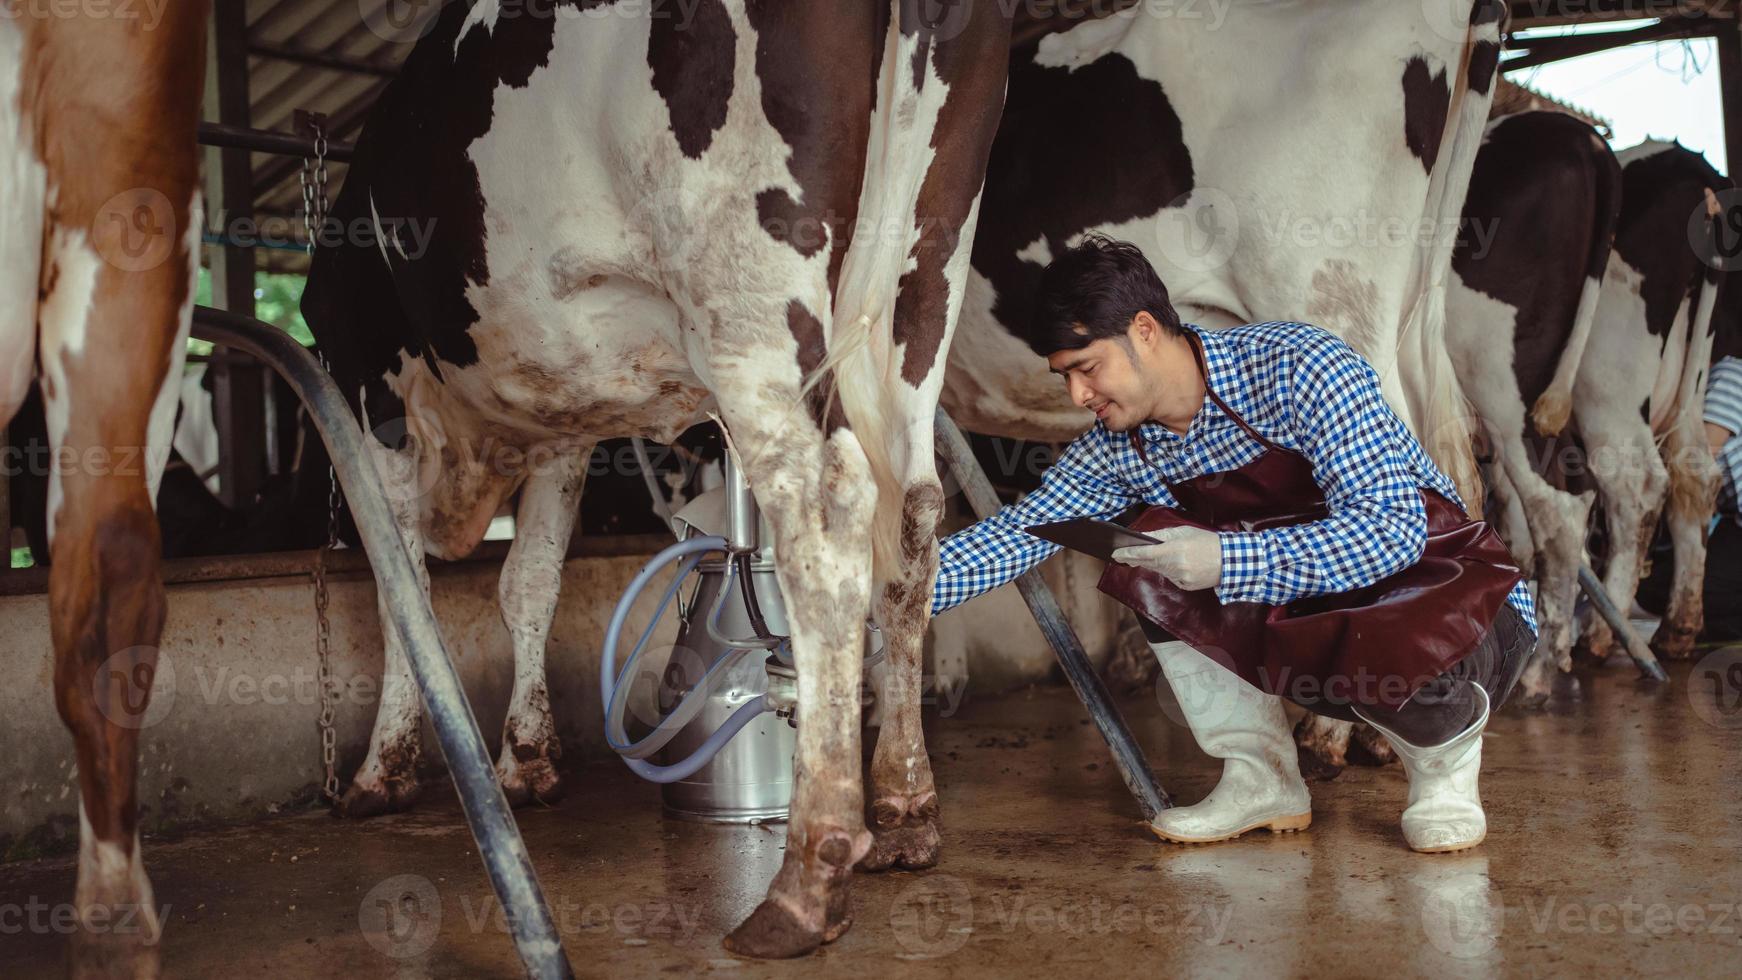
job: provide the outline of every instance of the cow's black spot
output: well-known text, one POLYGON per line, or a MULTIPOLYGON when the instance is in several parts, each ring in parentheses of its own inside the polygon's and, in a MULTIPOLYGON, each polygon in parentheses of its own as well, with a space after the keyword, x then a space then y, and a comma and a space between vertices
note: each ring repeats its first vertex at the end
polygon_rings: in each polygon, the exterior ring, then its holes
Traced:
MULTIPOLYGON (((386 260, 376 242, 351 239, 316 252, 300 306, 343 391, 362 400, 372 426, 403 417, 405 408, 387 388, 382 376, 398 368, 401 351, 424 359, 439 379, 441 363, 465 367, 478 359, 469 331, 479 315, 466 298, 468 283, 487 284, 485 206, 477 171, 467 152, 472 143, 490 132, 498 87, 523 88, 548 60, 559 7, 587 8, 607 5, 612 0, 554 0, 537 15, 503 16, 491 30, 473 29, 454 48, 468 5, 451 3, 409 54, 400 71, 371 109, 346 180, 329 213, 344 227, 369 224, 372 203, 384 222, 417 220, 429 223, 431 238, 422 253, 405 259, 389 248, 386 260)), ((533 134, 506 134, 503 138, 524 139, 533 134)))
POLYGON ((828 239, 830 233, 839 234, 840 228, 826 228, 822 220, 813 216, 783 189, 770 188, 757 193, 756 200, 758 221, 761 228, 771 237, 794 248, 800 255, 808 258, 816 253, 828 239))
POLYGON ((1418 55, 1408 60, 1402 78, 1402 85, 1405 103, 1405 140, 1409 149, 1423 164, 1424 170, 1430 172, 1436 160, 1447 117, 1450 95, 1444 68, 1436 72, 1431 71, 1426 61, 1418 55))
POLYGON ((1639 413, 1643 422, 1649 426, 1650 418, 1650 408, 1651 400, 1649 394, 1642 402, 1639 409, 1639 413))
POLYGON ((1508 13, 1506 5, 1500 0, 1477 0, 1472 6, 1470 23, 1474 25, 1500 22, 1508 13))
POLYGON ((1181 123, 1159 83, 1141 77, 1124 55, 1110 54, 1074 70, 1038 66, 1023 58, 1012 65, 1004 116, 992 146, 973 249, 972 266, 991 281, 996 294, 993 311, 999 322, 1018 336, 1025 334, 1042 265, 1016 257, 1018 252, 1042 238, 1054 256, 1061 252, 1070 238, 1085 230, 1156 214, 1171 204, 1178 205, 1194 187, 1191 157, 1182 137, 1181 123))
POLYGON ((1468 72, 1470 90, 1479 95, 1487 94, 1497 71, 1501 47, 1497 42, 1484 40, 1476 43, 1470 57, 1468 72))
MULTIPOLYGON (((832 229, 827 277, 832 293, 850 236, 844 233, 854 219, 864 166, 872 93, 883 38, 875 25, 887 23, 887 13, 878 14, 878 4, 855 5, 792 4, 755 0, 745 8, 756 35, 756 72, 761 85, 761 105, 766 118, 791 149, 786 166, 801 190, 796 200, 787 193, 758 199, 759 217, 766 227, 832 229)), ((788 234, 780 239, 798 248, 799 236, 788 234)))
POLYGON ((1567 114, 1529 111, 1493 123, 1477 155, 1463 209, 1463 222, 1453 255, 1453 269, 1464 285, 1516 309, 1513 367, 1520 397, 1530 404, 1547 388, 1570 335, 1590 268, 1606 264, 1618 198, 1619 170, 1612 154, 1590 126, 1567 114))
POLYGON ((721 0, 698 0, 692 15, 684 20, 668 9, 652 16, 647 58, 652 74, 652 85, 668 106, 672 131, 684 155, 698 160, 710 145, 714 133, 724 125, 733 85, 736 35, 721 0))
POLYGON ((1640 294, 1646 308, 1647 328, 1665 347, 1678 308, 1691 297, 1697 281, 1710 271, 1690 247, 1687 234, 1689 218, 1704 206, 1706 188, 1721 189, 1732 185, 1701 156, 1678 145, 1631 161, 1622 170, 1622 201, 1614 245, 1615 254, 1642 275, 1640 294))
MULTIPOLYGON (((787 308, 788 327, 798 345, 797 360, 804 377, 808 379, 826 357, 827 347, 821 323, 798 299, 792 299, 787 308)), ((827 439, 835 429, 849 426, 832 378, 826 378, 810 390, 805 397, 808 411, 827 439)))
POLYGON ((989 4, 969 5, 955 35, 937 44, 926 43, 935 77, 922 79, 922 84, 943 84, 949 87, 929 140, 933 155, 916 201, 914 241, 909 253, 915 263, 899 280, 893 322, 893 340, 902 347, 901 377, 916 388, 936 368, 949 320, 950 281, 945 265, 961 248, 961 232, 984 180, 993 139, 999 127, 999 107, 1003 99, 1005 76, 993 67, 1008 60, 1008 22, 989 4))

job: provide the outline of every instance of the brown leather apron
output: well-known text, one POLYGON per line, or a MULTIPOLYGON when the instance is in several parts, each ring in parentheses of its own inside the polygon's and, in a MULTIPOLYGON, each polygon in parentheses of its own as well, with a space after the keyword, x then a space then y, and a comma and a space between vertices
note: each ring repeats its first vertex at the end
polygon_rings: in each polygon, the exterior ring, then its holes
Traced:
MULTIPOLYGON (((1267 692, 1291 698, 1398 708, 1423 684, 1466 656, 1488 629, 1510 590, 1523 577, 1504 544, 1485 522, 1473 521, 1450 499, 1424 487, 1421 491, 1427 514, 1427 542, 1420 561, 1368 586, 1346 592, 1301 598, 1281 605, 1252 602, 1221 603, 1213 589, 1183 591, 1157 572, 1110 562, 1099 582, 1099 589, 1267 692)), ((1312 462, 1299 452, 1270 443, 1208 389, 1208 375, 1196 337, 1191 344, 1205 377, 1208 397, 1265 449, 1258 457, 1238 468, 1167 484, 1180 507, 1149 507, 1129 527, 1142 532, 1186 525, 1216 531, 1257 531, 1318 520, 1329 516, 1322 490, 1312 478, 1312 462)), ((1135 428, 1130 432, 1133 448, 1148 462, 1135 428)))

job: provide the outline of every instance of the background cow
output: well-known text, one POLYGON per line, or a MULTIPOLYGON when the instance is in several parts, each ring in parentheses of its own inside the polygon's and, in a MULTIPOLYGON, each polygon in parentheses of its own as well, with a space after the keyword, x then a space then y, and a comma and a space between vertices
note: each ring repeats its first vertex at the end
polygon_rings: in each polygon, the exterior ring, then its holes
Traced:
MULTIPOLYGON (((1584 470, 1599 490, 1608 543, 1603 582, 1620 609, 1630 609, 1641 572, 1641 560, 1667 496, 1667 519, 1675 550, 1676 569, 1667 611, 1650 645, 1665 657, 1687 657, 1701 626, 1706 527, 1715 505, 1719 477, 1704 439, 1702 416, 1706 377, 1714 348, 1714 317, 1720 274, 1709 245, 1721 213, 1717 195, 1733 185, 1698 154, 1672 143, 1649 141, 1620 152, 1623 190, 1614 246, 1603 281, 1597 314, 1574 388, 1574 423, 1589 460, 1584 470)), ((1585 647, 1599 659, 1613 651, 1613 632, 1594 615, 1585 626, 1585 647)))
MULTIPOLYGON (((589 451, 603 436, 637 435, 663 442, 717 410, 772 531, 799 674, 800 725, 786 858, 767 899, 727 941, 732 950, 765 957, 803 954, 847 929, 849 869, 935 862, 937 799, 919 728, 920 651, 936 563, 935 527, 944 500, 930 440, 943 363, 962 293, 985 159, 1001 103, 1010 24, 994 4, 783 4, 704 0, 691 6, 590 11, 591 3, 551 8, 548 16, 504 16, 493 2, 446 8, 373 109, 332 214, 344 225, 372 219, 382 240, 317 252, 302 306, 305 317, 375 440, 370 444, 410 552, 450 557, 469 552, 506 497, 522 488, 515 540, 501 578, 501 609, 515 646, 515 684, 497 770, 510 797, 544 797, 558 788, 542 656, 589 451), (890 650, 890 705, 871 769, 875 836, 867 831, 859 769, 859 664, 866 616, 874 613, 890 650), (429 248, 410 255, 392 234, 405 215, 435 220, 429 248)), ((415 795, 420 706, 397 636, 389 635, 382 698, 368 756, 343 801, 352 814, 402 807, 415 795)))
POLYGON ((168 449, 193 302, 200 220, 199 161, 195 139, 203 85, 206 3, 167 5, 149 30, 138 19, 68 16, 40 5, 10 5, 0 23, 0 419, 10 419, 40 374, 49 443, 65 462, 48 473, 46 534, 55 560, 49 578, 50 625, 55 649, 54 688, 57 708, 74 737, 79 782, 80 851, 75 900, 81 930, 73 936, 71 971, 76 976, 156 976, 159 916, 141 858, 137 825, 137 740, 151 685, 165 610, 153 498, 168 449))
POLYGON ((1572 495, 1550 483, 1557 459, 1537 434, 1559 434, 1568 419, 1573 384, 1591 329, 1620 206, 1621 174, 1613 153, 1592 126, 1561 112, 1528 112, 1492 120, 1476 162, 1464 208, 1465 229, 1453 256, 1454 277, 1448 295, 1447 341, 1465 393, 1475 409, 1482 446, 1492 461, 1485 473, 1497 504, 1493 517, 1523 571, 1535 579, 1539 636, 1535 659, 1522 678, 1521 702, 1546 699, 1553 668, 1570 668, 1573 608, 1593 492, 1572 495))

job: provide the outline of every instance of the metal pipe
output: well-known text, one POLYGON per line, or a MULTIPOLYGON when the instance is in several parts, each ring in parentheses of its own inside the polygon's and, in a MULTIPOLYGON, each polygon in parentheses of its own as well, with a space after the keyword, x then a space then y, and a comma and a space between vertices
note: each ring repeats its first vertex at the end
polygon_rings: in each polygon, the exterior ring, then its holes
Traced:
MULTIPOLYGON (((1075 690, 1110 749, 1119 772, 1147 820, 1173 805, 1164 789, 1157 782, 1141 750, 1050 591, 1037 571, 1031 570, 1018 577, 1017 586, 1075 690)), ((988 517, 1002 507, 965 437, 940 406, 934 420, 935 441, 939 452, 960 484, 971 507, 980 519, 988 517)))
POLYGON ((402 640, 470 826, 528 976, 566 978, 573 975, 526 848, 496 778, 480 731, 438 630, 428 597, 418 585, 412 563, 388 510, 376 474, 366 460, 363 434, 336 384, 308 351, 283 331, 257 320, 202 306, 195 308, 193 334, 201 339, 243 350, 277 370, 307 407, 327 448, 390 613, 390 625, 402 640))
POLYGON ((758 524, 759 514, 755 500, 748 483, 732 452, 728 451, 724 458, 725 483, 728 489, 727 504, 728 530, 726 536, 734 553, 756 551, 759 546, 758 524))
MULTIPOLYGON (((315 154, 315 141, 306 137, 239 126, 201 121, 198 128, 198 140, 201 145, 213 146, 292 156, 311 157, 315 154)), ((347 142, 328 140, 325 155, 327 161, 350 162, 354 153, 354 145, 347 142)))
POLYGON ((1644 676, 1652 680, 1662 682, 1668 680, 1667 675, 1646 643, 1633 628, 1631 622, 1619 610, 1596 575, 1587 565, 1581 564, 1578 575, 1580 585, 1595 609, 1621 640, 1624 648, 1644 676))

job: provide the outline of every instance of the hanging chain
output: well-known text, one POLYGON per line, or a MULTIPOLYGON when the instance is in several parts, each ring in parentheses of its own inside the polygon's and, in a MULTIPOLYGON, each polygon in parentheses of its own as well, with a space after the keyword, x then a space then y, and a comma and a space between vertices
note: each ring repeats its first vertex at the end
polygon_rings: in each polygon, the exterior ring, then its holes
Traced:
MULTIPOLYGON (((327 555, 336 548, 340 494, 335 470, 329 457, 327 478, 328 484, 327 533, 325 542, 317 551, 313 577, 316 617, 317 681, 320 699, 319 725, 323 771, 322 793, 327 799, 337 802, 339 786, 336 771, 336 732, 334 724, 337 699, 337 687, 331 669, 331 631, 328 613, 329 595, 326 579, 327 555)), ((314 159, 304 156, 299 173, 307 251, 312 256, 317 244, 318 229, 323 228, 328 209, 326 154, 328 143, 320 115, 298 112, 297 117, 299 128, 305 126, 314 136, 314 159)), ((322 368, 330 374, 330 368, 324 351, 317 351, 322 368)))

